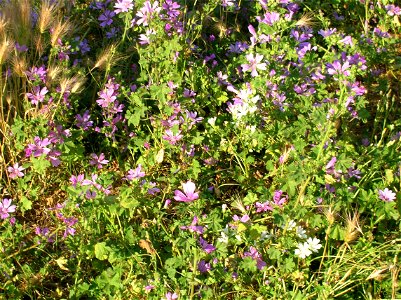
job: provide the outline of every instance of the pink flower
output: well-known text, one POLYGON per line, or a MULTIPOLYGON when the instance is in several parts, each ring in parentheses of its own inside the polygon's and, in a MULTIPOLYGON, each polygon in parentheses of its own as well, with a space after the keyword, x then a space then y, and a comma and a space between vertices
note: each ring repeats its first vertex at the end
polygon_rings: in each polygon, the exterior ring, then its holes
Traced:
POLYGON ((96 101, 101 107, 106 108, 116 100, 115 90, 111 88, 107 88, 109 89, 104 89, 103 91, 99 92, 100 99, 96 100, 96 101))
POLYGON ((282 196, 284 192, 281 190, 276 190, 274 193, 273 198, 274 204, 280 206, 278 207, 282 207, 287 201, 288 199, 288 195, 282 196))
POLYGON ((175 293, 168 292, 167 294, 166 292, 165 298, 166 296, 165 300, 174 300, 178 299, 178 295, 174 292, 175 293))
POLYGON ((141 164, 139 164, 137 168, 133 170, 131 168, 128 172, 127 176, 125 178, 126 180, 131 181, 135 179, 138 179, 145 176, 145 172, 142 172, 141 169, 141 164))
POLYGON ((147 293, 151 291, 151 290, 155 288, 156 287, 152 285, 149 285, 145 286, 145 292, 147 292, 147 293))
POLYGON ((269 211, 273 211, 273 208, 270 202, 271 201, 267 201, 263 203, 257 202, 255 203, 256 211, 257 213, 269 211))
POLYGON ((0 204, 0 217, 1 219, 5 219, 9 217, 9 213, 14 212, 15 212, 16 207, 15 205, 11 205, 12 200, 10 199, 4 198, 2 202, 0 204))
POLYGON ((190 202, 195 200, 199 197, 198 193, 195 193, 195 188, 196 188, 194 183, 190 181, 187 182, 182 184, 182 186, 184 193, 178 190, 175 190, 175 194, 174 198, 176 201, 183 202, 190 202))
POLYGON ((165 135, 162 136, 163 139, 169 141, 169 142, 171 145, 175 145, 178 141, 182 139, 183 135, 179 134, 182 132, 179 130, 178 130, 177 134, 174 134, 172 130, 169 129, 165 131, 165 135))
POLYGON ((394 201, 396 197, 396 194, 387 188, 383 189, 385 190, 379 190, 379 198, 384 201, 389 202, 394 201))
POLYGON ((180 229, 185 230, 189 230, 191 232, 195 232, 199 234, 203 234, 204 230, 204 227, 202 226, 197 226, 198 220, 197 216, 194 216, 193 220, 191 224, 192 225, 186 226, 181 226, 180 229))
POLYGON ((239 221, 243 223, 245 223, 249 221, 250 219, 249 215, 246 214, 244 215, 240 218, 239 216, 235 215, 232 217, 234 221, 239 221))
POLYGON ((24 168, 17 163, 15 163, 11 168, 11 166, 7 169, 9 173, 9 177, 12 179, 14 179, 18 177, 23 177, 24 175, 24 173, 22 171, 26 168, 24 168))
POLYGON ((257 250, 257 249, 251 246, 249 252, 245 252, 244 255, 244 257, 250 257, 255 260, 256 260, 257 264, 257 268, 260 270, 261 270, 268 264, 262 260, 262 256, 257 250))

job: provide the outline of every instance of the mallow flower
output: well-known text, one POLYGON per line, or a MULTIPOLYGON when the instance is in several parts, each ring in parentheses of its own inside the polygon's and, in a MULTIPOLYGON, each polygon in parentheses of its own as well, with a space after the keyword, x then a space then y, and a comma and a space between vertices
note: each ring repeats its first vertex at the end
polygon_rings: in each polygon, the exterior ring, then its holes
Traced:
POLYGON ((196 188, 194 183, 190 181, 187 182, 182 184, 182 186, 184 193, 179 190, 175 190, 175 194, 174 198, 176 201, 183 202, 191 202, 199 198, 199 197, 198 193, 195 192, 195 188, 196 188))
POLYGON ((384 201, 389 202, 394 201, 396 197, 396 194, 387 188, 383 189, 385 190, 379 190, 379 198, 384 201))
POLYGON ((15 212, 16 207, 15 205, 11 205, 12 201, 11 199, 5 198, 0 203, 0 219, 5 219, 9 217, 10 216, 9 213, 14 212, 15 212))

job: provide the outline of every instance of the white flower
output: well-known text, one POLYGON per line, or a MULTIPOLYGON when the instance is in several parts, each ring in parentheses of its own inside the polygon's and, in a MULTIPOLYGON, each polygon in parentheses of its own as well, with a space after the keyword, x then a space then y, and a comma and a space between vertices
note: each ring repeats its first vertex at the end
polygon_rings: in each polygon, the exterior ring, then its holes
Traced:
POLYGON ((308 243, 306 242, 302 243, 300 243, 299 242, 298 247, 295 251, 295 255, 303 259, 307 257, 312 254, 312 252, 308 243))
POLYGON ((301 226, 297 226, 296 230, 296 234, 297 234, 299 238, 306 239, 307 237, 306 232, 301 226))
POLYGON ((219 242, 226 244, 228 243, 228 238, 229 238, 227 234, 223 231, 221 233, 221 237, 217 239, 219 242))
POLYGON ((215 123, 217 118, 215 117, 211 118, 210 119, 209 117, 208 122, 211 126, 215 126, 215 123))
POLYGON ((289 232, 290 231, 296 227, 296 222, 294 220, 290 220, 287 225, 282 225, 281 228, 284 229, 286 228, 289 232))
POLYGON ((263 231, 262 230, 261 235, 260 239, 263 240, 261 241, 272 238, 274 236, 267 231, 263 231))
POLYGON ((322 246, 320 243, 320 240, 316 238, 308 238, 307 242, 305 242, 309 244, 308 245, 309 249, 313 252, 317 252, 322 246))

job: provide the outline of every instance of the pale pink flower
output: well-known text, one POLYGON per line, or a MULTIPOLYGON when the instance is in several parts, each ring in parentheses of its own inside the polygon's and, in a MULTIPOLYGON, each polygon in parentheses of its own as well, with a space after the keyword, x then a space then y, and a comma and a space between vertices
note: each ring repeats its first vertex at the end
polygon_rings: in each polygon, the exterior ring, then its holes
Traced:
POLYGON ((379 198, 384 201, 389 202, 394 201, 396 197, 396 194, 387 188, 383 189, 385 190, 379 190, 379 198))
POLYGON ((174 198, 176 201, 183 202, 190 202, 195 200, 199 198, 199 195, 195 191, 196 188, 194 183, 190 181, 187 182, 182 184, 182 186, 184 193, 178 190, 175 190, 175 194, 174 198))
POLYGON ((171 145, 175 145, 178 141, 182 139, 183 135, 179 134, 182 132, 179 130, 178 130, 177 134, 174 134, 172 130, 169 129, 165 131, 165 135, 162 136, 163 139, 169 141, 169 142, 171 145))
POLYGON ((241 65, 243 73, 244 72, 251 70, 251 76, 254 77, 258 76, 258 74, 257 69, 264 70, 266 70, 266 63, 261 63, 261 62, 263 59, 263 55, 258 54, 257 53, 255 57, 252 53, 247 55, 246 54, 247 61, 248 59, 249 64, 243 64, 241 65))
POLYGON ((159 5, 158 1, 154 1, 153 5, 149 2, 151 1, 147 1, 143 4, 145 5, 137 12, 136 17, 138 18, 135 23, 138 25, 143 24, 143 26, 148 26, 148 21, 152 18, 152 14, 160 12, 161 8, 159 5))
POLYGON ((128 12, 128 11, 133 9, 134 6, 133 1, 134 0, 117 0, 117 1, 114 6, 115 10, 113 11, 117 14, 121 12, 128 12))
POLYGON ((15 212, 16 207, 15 205, 11 205, 12 200, 10 199, 4 198, 2 202, 0 202, 0 217, 1 219, 5 219, 9 217, 9 213, 14 212, 15 212))
POLYGON ((15 163, 11 168, 11 166, 7 168, 7 169, 9 173, 9 177, 12 179, 14 179, 18 177, 23 177, 24 175, 24 173, 22 171, 26 168, 24 168, 17 163, 15 163))
POLYGON ((169 292, 167 293, 166 294, 164 300, 174 300, 178 299, 178 295, 174 292, 174 293, 169 292))

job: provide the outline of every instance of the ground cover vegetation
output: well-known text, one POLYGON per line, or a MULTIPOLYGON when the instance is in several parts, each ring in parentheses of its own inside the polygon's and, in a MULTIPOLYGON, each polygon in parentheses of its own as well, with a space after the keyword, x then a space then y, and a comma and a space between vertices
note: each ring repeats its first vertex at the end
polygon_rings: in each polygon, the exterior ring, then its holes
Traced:
POLYGON ((400 81, 401 76, 400 7, 390 0, 293 0, 159 0, 48 1, 22 0, 2 0, 0 4, 0 295, 9 299, 400 299, 400 252, 401 172, 400 149, 401 128, 400 81))

